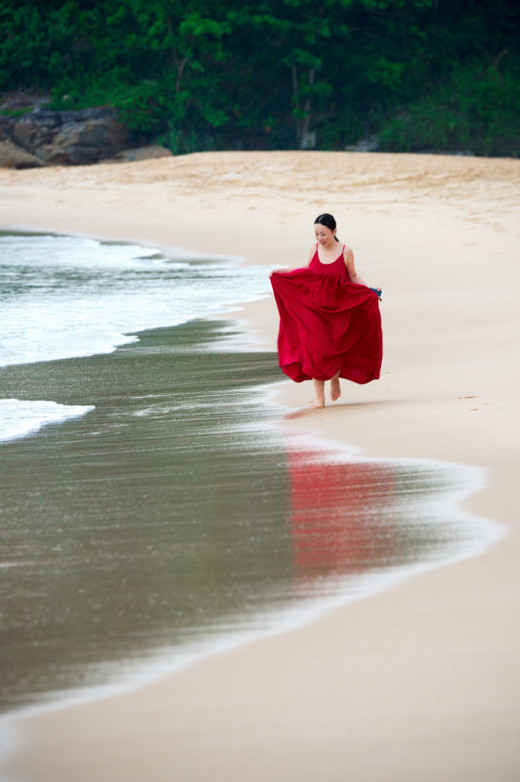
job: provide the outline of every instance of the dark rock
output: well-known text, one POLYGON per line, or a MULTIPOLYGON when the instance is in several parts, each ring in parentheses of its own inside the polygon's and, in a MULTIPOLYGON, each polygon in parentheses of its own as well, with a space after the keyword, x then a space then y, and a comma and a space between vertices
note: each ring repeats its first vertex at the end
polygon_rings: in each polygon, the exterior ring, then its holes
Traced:
POLYGON ((7 118, 0 115, 0 141, 6 140, 10 140, 11 136, 11 126, 7 118))
POLYGON ((45 163, 67 165, 83 165, 97 162, 112 157, 125 148, 128 136, 125 128, 119 123, 114 109, 105 107, 81 110, 59 111, 54 112, 44 108, 40 108, 17 117, 2 117, 0 121, 0 139, 9 140, 45 163))
POLYGON ((33 155, 27 152, 9 140, 0 140, 0 167, 5 168, 11 168, 20 169, 40 167, 46 164, 33 155))
POLYGON ((0 97, 0 110, 6 112, 16 112, 33 110, 44 107, 49 104, 51 100, 51 96, 38 93, 34 93, 25 91, 16 90, 3 93, 0 97))
POLYGON ((51 142, 56 132, 59 128, 59 120, 55 117, 45 117, 43 121, 39 121, 34 119, 36 112, 14 119, 12 125, 12 140, 24 149, 31 152, 35 152, 40 145, 51 142))
POLYGON ((35 149, 35 155, 49 163, 77 165, 94 162, 111 157, 125 147, 127 135, 123 127, 118 123, 114 113, 99 117, 85 112, 85 116, 77 117, 78 112, 61 112, 62 124, 50 143, 48 141, 35 149))

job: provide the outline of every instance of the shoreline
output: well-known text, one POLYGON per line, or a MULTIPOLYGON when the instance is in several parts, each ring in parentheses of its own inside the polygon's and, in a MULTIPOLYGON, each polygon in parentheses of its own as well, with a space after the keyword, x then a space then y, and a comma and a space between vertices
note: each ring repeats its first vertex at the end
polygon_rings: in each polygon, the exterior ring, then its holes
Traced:
MULTIPOLYGON (((483 471, 470 466, 417 459, 386 459, 381 461, 364 456, 355 455, 350 447, 322 438, 304 427, 291 433, 302 441, 297 449, 314 448, 323 463, 382 464, 392 467, 445 471, 452 478, 458 473, 458 489, 445 491, 441 498, 431 503, 433 507, 441 506, 445 510, 434 513, 438 521, 453 514, 459 526, 474 526, 475 539, 461 549, 446 553, 441 559, 400 566, 385 573, 368 573, 359 577, 359 584, 351 577, 350 593, 341 593, 340 581, 336 587, 337 594, 318 596, 302 605, 287 606, 281 613, 268 609, 264 617, 257 618, 264 625, 259 629, 245 627, 234 636, 225 634, 220 638, 203 640, 200 651, 188 648, 179 655, 172 654, 171 659, 158 648, 156 658, 151 657, 142 663, 142 672, 138 670, 122 681, 112 680, 105 685, 92 685, 76 690, 72 689, 69 694, 8 712, 0 717, 0 728, 5 744, 0 759, 0 768, 14 756, 16 765, 17 749, 25 745, 19 739, 17 729, 34 720, 44 720, 51 715, 63 716, 89 705, 96 709, 121 697, 135 699, 137 703, 143 690, 165 683, 172 678, 215 657, 226 656, 274 637, 293 633, 356 602, 370 599, 420 575, 479 556, 503 537, 503 528, 493 522, 460 510, 463 501, 480 489, 484 480, 483 471)), ((256 387, 255 394, 267 395, 272 398, 280 395, 279 383, 256 387)), ((270 422, 268 427, 278 431, 288 423, 284 417, 270 422)), ((123 668, 127 663, 120 661, 123 668)))
MULTIPOLYGON (((240 779, 254 764, 253 780, 268 779, 265 756, 274 753, 288 780, 340 779, 342 773, 359 774, 370 780, 481 780, 520 769, 514 726, 518 708, 511 694, 517 683, 518 631, 510 628, 510 617, 518 605, 519 587, 515 564, 519 547, 514 486, 518 449, 514 431, 519 416, 514 391, 519 372, 510 360, 507 341, 518 321, 514 299, 518 234, 511 227, 516 205, 494 185, 486 203, 481 185, 462 222, 449 214, 440 182, 441 203, 431 194, 412 198, 411 216, 404 215, 400 204, 387 197, 375 205, 381 234, 350 240, 364 255, 379 251, 379 260, 359 262, 363 274, 383 283, 386 293, 382 308, 386 353, 381 385, 360 389, 344 386, 344 399, 318 413, 305 411, 308 389, 284 384, 281 398, 300 412, 294 420, 328 438, 345 441, 374 458, 387 456, 438 459, 483 466, 489 470, 489 484, 463 506, 508 525, 507 539, 479 557, 415 577, 384 593, 337 610, 307 627, 203 663, 170 681, 179 716, 173 724, 173 757, 180 774, 198 773, 200 779, 240 779), (418 247, 436 263, 413 274, 418 247), (432 746, 443 752, 434 769, 423 769, 432 746), (381 242, 393 257, 391 285, 382 279, 388 259, 381 242), (406 237, 408 230, 417 238, 411 246, 386 242, 393 237, 406 237), (247 684, 240 692, 224 685, 232 676, 247 684), (320 754, 328 747, 331 773, 324 770, 320 754), (443 214, 443 237, 437 237, 437 215, 443 214), (375 741, 381 749, 380 761, 368 749, 375 741), (490 255, 495 259, 492 282, 487 268, 490 255), (391 725, 377 717, 391 714, 391 725), (319 729, 313 716, 318 702, 319 729), (378 692, 377 712, 371 695, 378 692), (291 724, 289 736, 281 726, 291 724), (460 326, 471 322, 471 332, 460 326), (218 728, 225 724, 228 738, 218 728), (486 211, 484 224, 477 216, 486 211)), ((256 239, 255 255, 268 254, 272 238, 260 235, 271 213, 262 202, 252 221, 242 206, 243 223, 229 244, 238 248, 247 236, 256 239)), ((297 213, 298 192, 284 206, 295 211, 273 233, 293 259, 302 220, 297 213)), ((274 331, 273 304, 263 300, 244 309, 255 333, 270 342, 274 331)), ((223 246, 227 209, 220 204, 210 218, 207 242, 223 246)), ((369 226, 370 189, 359 176, 363 197, 352 210, 361 230, 369 226)), ((91 171, 53 173, 51 178, 69 179, 78 204, 84 192, 80 176, 91 177, 91 171)), ((17 178, 31 198, 30 180, 45 181, 45 172, 17 178)), ((139 739, 141 750, 146 756, 160 736, 139 739)), ((87 197, 80 223, 92 218, 92 205, 87 197)), ((135 207, 130 198, 125 207, 127 225, 137 229, 129 217, 135 207)), ((54 224, 63 223, 63 207, 55 205, 54 224)), ((195 244, 194 219, 188 218, 187 234, 195 244)), ((148 707, 161 710, 152 694, 144 697, 148 707)), ((187 205, 198 201, 193 194, 179 198, 187 205)), ((483 161, 479 170, 494 169, 494 161, 483 161)), ((429 161, 418 161, 418 177, 429 161)), ((323 211, 312 201, 305 210, 323 211)), ((465 172, 464 160, 451 168, 465 172)), ((219 164, 219 154, 205 158, 219 164)), ((209 208, 202 198, 199 209, 209 208)))
MULTIPOLYGON (((289 604, 280 611, 268 609, 256 619, 264 626, 256 629, 245 626, 234 634, 201 639, 200 649, 188 647, 181 652, 171 652, 171 657, 160 648, 140 665, 129 678, 113 677, 104 684, 94 684, 54 693, 50 690, 40 701, 5 712, 0 719, 4 724, 17 722, 52 711, 67 709, 89 702, 137 691, 147 684, 170 676, 215 654, 221 654, 257 640, 297 629, 341 606, 378 594, 415 575, 477 556, 503 536, 503 529, 490 520, 477 517, 459 510, 462 500, 479 490, 485 481, 482 471, 470 466, 428 460, 387 458, 379 460, 358 454, 350 447, 335 441, 326 441, 310 429, 302 427, 300 431, 292 431, 291 439, 298 442, 296 452, 308 452, 313 463, 317 460, 324 468, 331 464, 388 466, 393 470, 419 470, 445 472, 460 485, 455 490, 446 488, 439 498, 428 502, 419 498, 419 502, 439 509, 436 516, 443 525, 451 517, 460 519, 459 523, 474 528, 475 538, 457 546, 455 542, 439 559, 433 559, 426 549, 424 560, 376 572, 367 571, 357 579, 351 575, 338 578, 333 594, 317 593, 315 598, 305 601, 305 605, 289 604), (346 589, 340 585, 345 580, 346 589)), ((262 397, 271 412, 267 425, 269 429, 279 434, 286 427, 290 408, 279 408, 274 400, 280 397, 282 384, 276 382, 255 387, 254 396, 260 402, 262 397)), ((39 359, 35 364, 52 366, 53 362, 82 362, 110 356, 133 347, 138 353, 139 337, 154 332, 161 333, 164 327, 156 327, 143 332, 128 332, 128 342, 102 354, 89 354, 51 359, 39 359)), ((214 347, 219 353, 236 340, 245 345, 248 325, 243 320, 221 320, 222 334, 214 347), (241 332, 231 337, 227 332, 236 329, 241 332)), ((79 417, 96 408, 92 405, 78 407, 51 402, 30 403, 57 407, 70 412, 59 421, 63 423, 70 417, 79 417)), ((36 433, 48 423, 44 419, 39 428, 10 438, 21 440, 36 433)), ((130 665, 130 661, 120 660, 120 666, 130 665)), ((264 296, 252 304, 262 302, 264 296)), ((14 364, 15 370, 23 365, 14 364)), ((208 316, 202 320, 213 320, 208 316)), ((166 327, 175 330, 176 326, 166 327)))
MULTIPOLYGON (((439 499, 421 502, 434 508, 432 515, 444 525, 451 516, 460 528, 464 528, 470 539, 462 543, 451 543, 451 549, 439 557, 426 557, 424 561, 414 562, 355 576, 349 575, 332 579, 334 595, 318 589, 315 597, 301 602, 290 602, 279 610, 267 608, 256 617, 257 628, 246 624, 233 633, 225 632, 218 637, 203 636, 200 641, 176 651, 159 648, 137 666, 128 659, 116 661, 117 668, 134 670, 129 676, 113 675, 104 683, 92 683, 60 691, 50 691, 30 705, 17 707, 0 715, 0 734, 9 737, 19 723, 54 712, 60 712, 122 696, 135 694, 150 685, 170 678, 213 657, 227 654, 272 637, 294 632, 354 602, 370 599, 420 575, 480 556, 505 537, 505 528, 493 520, 477 516, 462 509, 465 501, 482 488, 486 482, 484 472, 470 465, 453 464, 425 459, 376 459, 352 453, 350 448, 329 440, 324 440, 303 427, 295 436, 300 440, 297 450, 317 454, 311 458, 316 464, 374 465, 395 468, 445 472, 457 485, 444 491, 439 499), (341 581, 349 586, 342 592, 341 581), (467 527, 472 529, 470 536, 467 527)), ((279 430, 284 424, 284 418, 268 422, 270 429, 279 430)), ((0 754, 0 774, 5 759, 9 759, 10 753, 4 746, 0 754)), ((273 391, 272 386, 258 386, 256 392, 273 391)))

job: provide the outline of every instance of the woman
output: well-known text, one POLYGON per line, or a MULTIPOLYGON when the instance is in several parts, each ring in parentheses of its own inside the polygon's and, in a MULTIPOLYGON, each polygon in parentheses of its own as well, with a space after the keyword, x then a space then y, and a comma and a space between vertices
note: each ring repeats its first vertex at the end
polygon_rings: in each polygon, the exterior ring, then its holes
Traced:
POLYGON ((382 358, 382 339, 379 306, 380 290, 369 288, 356 271, 352 250, 338 241, 335 218, 329 214, 322 214, 314 221, 316 244, 312 246, 307 267, 286 271, 279 271, 271 273, 271 282, 280 316, 280 327, 278 339, 279 364, 282 370, 295 382, 313 379, 316 398, 314 407, 321 408, 325 406, 325 382, 330 380, 330 399, 335 402, 341 394, 340 377, 362 384, 379 378, 382 358))

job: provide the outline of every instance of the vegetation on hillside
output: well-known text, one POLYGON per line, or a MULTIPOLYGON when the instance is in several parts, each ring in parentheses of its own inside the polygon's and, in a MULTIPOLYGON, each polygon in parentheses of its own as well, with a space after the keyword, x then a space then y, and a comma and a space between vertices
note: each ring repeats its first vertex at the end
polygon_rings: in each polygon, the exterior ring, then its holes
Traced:
POLYGON ((278 149, 297 148, 342 149, 368 137, 378 137, 379 148, 397 151, 436 151, 515 156, 520 155, 520 3, 512 0, 244 0, 0 0, 0 91, 35 90, 52 95, 51 108, 78 108, 107 104, 115 106, 137 141, 159 140, 177 153, 210 149, 278 149))

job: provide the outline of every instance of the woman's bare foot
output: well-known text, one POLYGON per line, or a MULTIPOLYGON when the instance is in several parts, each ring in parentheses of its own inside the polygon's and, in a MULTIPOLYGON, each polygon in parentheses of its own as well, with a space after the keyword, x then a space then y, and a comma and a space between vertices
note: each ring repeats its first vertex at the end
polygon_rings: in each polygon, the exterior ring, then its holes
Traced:
POLYGON ((325 407, 325 382, 323 381, 314 379, 313 381, 315 392, 315 401, 312 407, 319 409, 325 407))
POLYGON ((322 400, 315 400, 310 406, 314 409, 321 409, 325 407, 325 401, 324 399, 322 400))
POLYGON ((339 377, 336 376, 331 379, 330 397, 332 402, 336 401, 341 395, 341 388, 340 384, 339 377))

